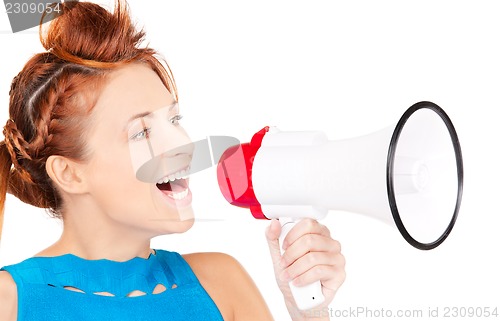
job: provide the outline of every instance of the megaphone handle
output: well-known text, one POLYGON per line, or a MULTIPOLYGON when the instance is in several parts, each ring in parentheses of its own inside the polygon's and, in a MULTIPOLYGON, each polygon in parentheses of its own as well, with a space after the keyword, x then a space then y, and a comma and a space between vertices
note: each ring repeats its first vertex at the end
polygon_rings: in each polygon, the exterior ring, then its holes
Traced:
MULTIPOLYGON (((305 310, 313 308, 319 305, 324 302, 325 298, 322 292, 320 280, 313 283, 305 286, 296 286, 292 284, 292 282, 289 283, 290 289, 296 303, 297 307, 301 310, 305 310)), ((295 225, 297 221, 291 218, 280 218, 279 220, 282 228, 281 233, 279 240, 281 254, 283 255, 284 251, 282 247, 283 242, 285 238, 289 232, 295 225)))

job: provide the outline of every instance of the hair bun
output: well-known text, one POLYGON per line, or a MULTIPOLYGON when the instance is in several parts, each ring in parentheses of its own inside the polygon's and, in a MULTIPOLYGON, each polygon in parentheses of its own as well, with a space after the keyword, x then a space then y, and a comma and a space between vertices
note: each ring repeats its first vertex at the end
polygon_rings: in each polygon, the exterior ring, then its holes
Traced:
POLYGON ((40 40, 45 49, 51 52, 60 58, 67 61, 82 64, 88 61, 107 63, 131 61, 137 54, 138 48, 144 37, 144 31, 137 31, 130 18, 127 5, 124 1, 116 0, 114 12, 110 12, 96 4, 87 2, 67 1, 60 3, 60 16, 49 22, 47 27, 40 26, 40 40))

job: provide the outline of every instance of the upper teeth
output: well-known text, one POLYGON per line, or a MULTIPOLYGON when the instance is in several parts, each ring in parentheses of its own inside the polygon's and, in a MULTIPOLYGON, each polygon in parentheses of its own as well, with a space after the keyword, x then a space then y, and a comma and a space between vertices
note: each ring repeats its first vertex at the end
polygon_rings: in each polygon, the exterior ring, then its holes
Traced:
POLYGON ((169 181, 173 181, 177 179, 184 179, 188 177, 189 173, 189 168, 185 168, 187 169, 184 169, 175 173, 168 175, 160 179, 157 183, 157 184, 168 183, 169 181))

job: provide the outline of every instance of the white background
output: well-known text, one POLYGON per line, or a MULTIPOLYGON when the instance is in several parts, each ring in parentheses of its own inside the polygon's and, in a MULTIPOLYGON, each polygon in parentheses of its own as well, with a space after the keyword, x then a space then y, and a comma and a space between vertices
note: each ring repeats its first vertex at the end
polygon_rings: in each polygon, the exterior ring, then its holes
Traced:
MULTIPOLYGON (((331 139, 347 138, 369 133, 393 124, 410 105, 422 100, 430 100, 444 108, 454 123, 462 145, 465 169, 464 195, 460 214, 450 238, 433 251, 419 251, 406 244, 397 231, 377 221, 345 212, 333 212, 323 221, 342 244, 347 263, 347 279, 331 306, 336 311, 365 307, 375 311, 422 310, 425 318, 429 308, 462 307, 498 307, 500 312, 499 213, 499 136, 498 113, 500 101, 500 22, 498 1, 251 1, 131 1, 132 13, 140 25, 145 27, 150 45, 164 55, 174 72, 179 90, 184 125, 194 140, 217 134, 235 136, 244 142, 265 125, 274 125, 283 130, 322 130, 331 139)), ((191 178, 197 217, 221 221, 200 221, 186 234, 160 237, 153 240, 153 246, 181 252, 216 251, 230 253, 242 263, 257 283, 277 320, 289 319, 275 282, 264 233, 267 222, 254 220, 248 211, 228 205, 219 193, 213 168, 191 178)), ((9 196, 6 206, 5 222, 0 253, 0 266, 27 258, 57 239, 61 229, 57 221, 47 218, 43 210, 34 209, 9 196)), ((31 55, 42 50, 35 28, 15 35, 11 33, 6 14, 0 14, 0 125, 8 118, 8 93, 11 81, 31 55)))

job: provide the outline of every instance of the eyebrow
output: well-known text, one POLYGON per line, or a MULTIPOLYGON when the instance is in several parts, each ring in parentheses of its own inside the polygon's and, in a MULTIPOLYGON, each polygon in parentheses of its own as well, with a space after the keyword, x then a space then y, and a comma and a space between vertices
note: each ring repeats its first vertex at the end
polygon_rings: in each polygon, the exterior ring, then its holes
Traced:
MULTIPOLYGON (((145 111, 147 112, 143 112, 136 114, 129 118, 126 124, 124 129, 126 129, 129 124, 136 119, 150 116, 155 112, 149 111, 145 111)), ((174 102, 166 106, 169 106, 169 113, 177 104, 178 103, 174 101, 174 102)), ((163 108, 162 106, 161 108, 163 108)))
POLYGON ((148 112, 144 112, 136 114, 129 118, 130 119, 126 122, 129 123, 136 119, 146 117, 151 115, 153 113, 150 111, 146 111, 148 112))

